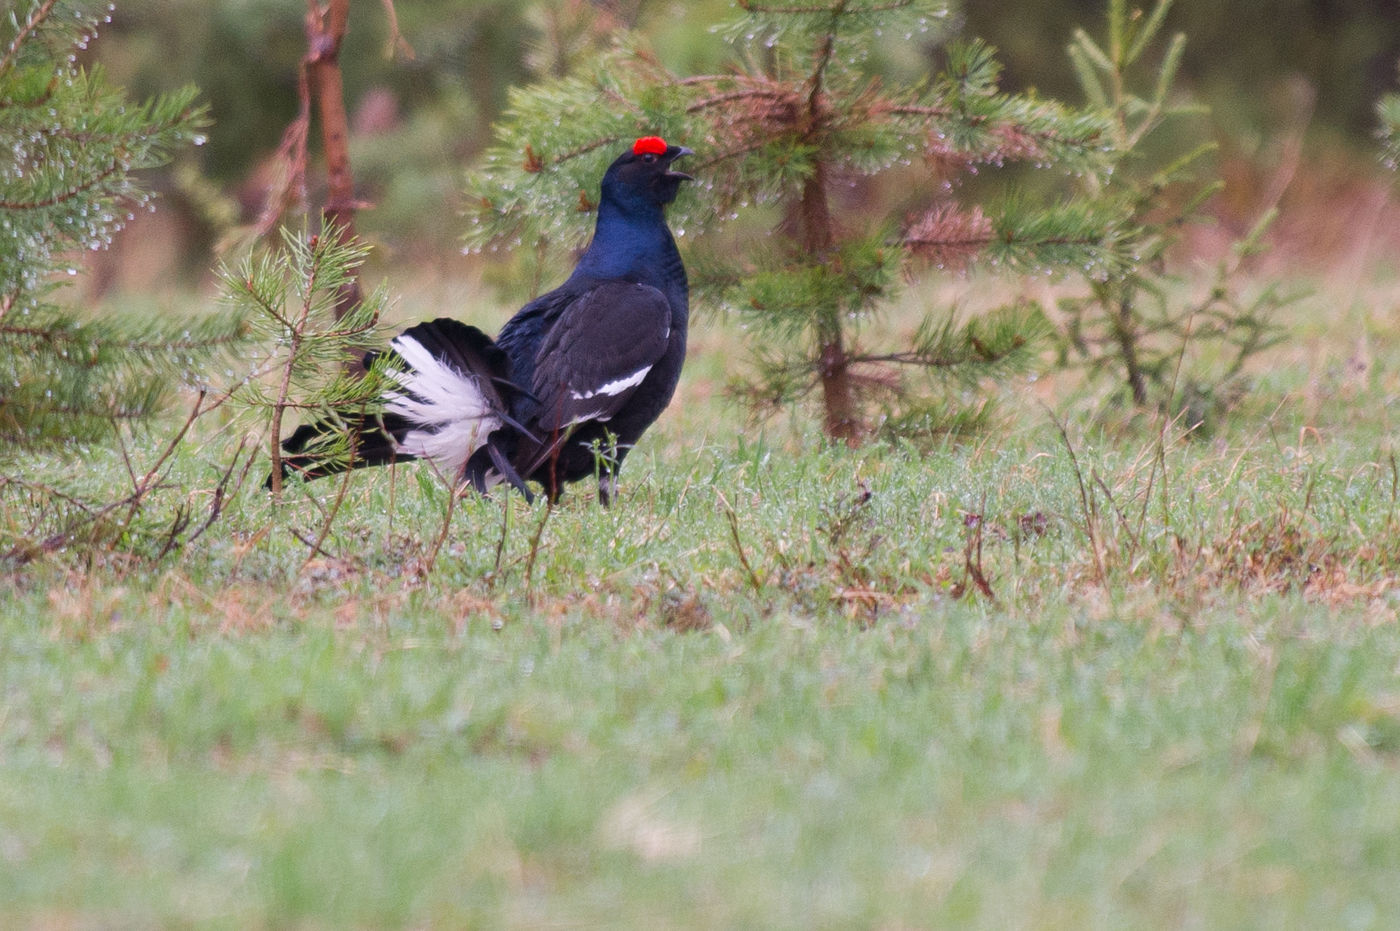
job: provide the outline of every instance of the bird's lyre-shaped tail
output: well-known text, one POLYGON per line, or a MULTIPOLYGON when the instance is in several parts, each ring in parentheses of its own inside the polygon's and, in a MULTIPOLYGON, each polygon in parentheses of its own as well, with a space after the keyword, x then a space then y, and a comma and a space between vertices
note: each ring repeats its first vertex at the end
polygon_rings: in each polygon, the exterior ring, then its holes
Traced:
MULTIPOLYGON (((476 328, 446 317, 412 326, 392 340, 388 363, 383 369, 390 386, 382 396, 382 410, 368 413, 345 411, 299 427, 284 442, 283 475, 296 474, 310 479, 360 467, 388 464, 399 460, 428 459, 452 482, 471 479, 480 489, 491 481, 506 481, 523 489, 523 483, 510 464, 507 451, 487 447, 492 434, 504 424, 515 425, 508 414, 511 397, 517 390, 510 382, 507 358, 488 335, 476 328), (481 449, 494 472, 488 480, 484 475, 467 475, 467 462, 481 449), (337 440, 343 436, 349 439, 349 455, 337 440)), ((373 353, 364 360, 367 369, 377 363, 373 353)))

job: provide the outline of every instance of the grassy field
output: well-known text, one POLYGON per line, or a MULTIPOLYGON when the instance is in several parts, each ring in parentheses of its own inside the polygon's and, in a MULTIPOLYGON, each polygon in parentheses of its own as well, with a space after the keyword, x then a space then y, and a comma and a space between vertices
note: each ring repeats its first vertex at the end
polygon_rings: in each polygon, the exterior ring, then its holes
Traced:
MULTIPOLYGON (((321 551, 308 549, 335 483, 316 483, 277 506, 249 488, 190 550, 155 567, 62 553, 5 577, 0 602, 0 919, 4 927, 1126 927, 1393 927, 1400 905, 1400 495, 1391 410, 1400 391, 1400 303, 1393 285, 1354 290, 1332 283, 1289 312, 1293 337, 1260 365, 1254 390, 1209 438, 1191 439, 1149 417, 1131 424, 1095 417, 1094 397, 1060 375, 1001 387, 1004 424, 985 436, 929 448, 830 449, 804 426, 750 430, 717 392, 738 335, 703 320, 680 400, 627 464, 620 503, 604 511, 581 489, 552 512, 514 497, 457 500, 414 468, 356 476, 321 551)), ((179 461, 176 473, 196 488, 215 472, 214 438, 179 461)), ((125 472, 116 456, 98 451, 80 469, 98 487, 125 472)))

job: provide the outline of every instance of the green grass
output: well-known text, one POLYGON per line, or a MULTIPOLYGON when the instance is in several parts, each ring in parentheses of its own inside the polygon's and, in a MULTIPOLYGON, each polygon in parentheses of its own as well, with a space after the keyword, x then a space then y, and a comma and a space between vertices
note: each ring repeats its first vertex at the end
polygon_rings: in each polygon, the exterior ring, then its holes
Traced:
MULTIPOLYGON (((457 501, 442 546, 446 493, 412 468, 356 476, 321 554, 308 552, 334 483, 294 490, 279 507, 249 487, 191 549, 154 567, 110 553, 62 552, 9 575, 0 598, 0 925, 50 927, 552 927, 1386 927, 1400 911, 1400 533, 1387 407, 1397 392, 1400 340, 1372 326, 1365 376, 1346 368, 1350 338, 1321 334, 1279 350, 1242 409, 1207 441, 1158 436, 1156 423, 1102 428, 1053 380, 1006 388, 1004 430, 931 449, 829 449, 801 429, 752 436, 710 390, 732 355, 717 335, 698 345, 681 401, 628 463, 618 506, 600 510, 582 488, 551 513, 513 497, 457 501), (1063 438, 1032 392, 1068 421, 1063 438)), ((212 439, 176 463, 175 479, 207 488, 222 448, 212 439)), ((121 460, 98 452, 75 480, 120 489, 121 460)))
MULTIPOLYGON (((1111 610, 1091 619, 1065 606, 1020 617, 960 603, 930 607, 864 631, 780 614, 730 636, 649 630, 624 636, 579 614, 555 625, 514 619, 497 632, 418 597, 385 614, 367 610, 340 624, 314 616, 254 634, 217 634, 184 607, 76 640, 52 635, 52 620, 35 611, 7 621, 0 889, 8 924, 74 918, 91 925, 224 922, 231 925, 602 924, 737 926, 1186 924, 1327 926, 1340 916, 1379 919, 1400 907, 1400 800, 1396 630, 1274 596, 1247 613, 1213 609, 1178 627, 1111 610)), ((142 612, 144 596, 106 601, 103 610, 142 612)))

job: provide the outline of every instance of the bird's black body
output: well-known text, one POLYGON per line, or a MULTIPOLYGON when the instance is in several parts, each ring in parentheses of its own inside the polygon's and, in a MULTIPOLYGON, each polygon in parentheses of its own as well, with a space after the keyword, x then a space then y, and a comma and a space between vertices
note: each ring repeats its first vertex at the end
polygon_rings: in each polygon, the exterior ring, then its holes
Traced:
MULTIPOLYGON (((662 212, 688 175, 671 170, 671 162, 690 151, 650 136, 641 140, 611 164, 603 178, 594 237, 569 278, 559 287, 529 302, 507 322, 494 341, 475 328, 444 318, 411 327, 390 343, 401 363, 397 389, 386 396, 385 413, 372 419, 351 420, 357 431, 352 468, 416 458, 431 458, 449 477, 484 490, 504 480, 527 494, 526 482, 538 482, 553 500, 567 483, 598 474, 601 499, 608 501, 621 459, 671 401, 685 357, 688 317, 688 286, 684 266, 662 212)), ((340 428, 325 421, 302 426, 284 442, 287 469, 312 478, 341 469, 304 451, 313 439, 340 428)))

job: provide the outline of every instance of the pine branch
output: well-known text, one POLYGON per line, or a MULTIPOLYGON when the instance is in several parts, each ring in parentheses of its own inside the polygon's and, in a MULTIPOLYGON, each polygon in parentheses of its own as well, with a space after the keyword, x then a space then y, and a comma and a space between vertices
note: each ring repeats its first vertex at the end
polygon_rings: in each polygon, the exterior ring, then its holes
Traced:
POLYGON ((848 12, 857 12, 865 14, 880 13, 910 8, 916 0, 889 0, 861 3, 857 4, 846 0, 835 5, 827 4, 800 6, 773 6, 755 3, 751 0, 737 0, 737 5, 747 13, 768 16, 813 15, 824 17, 835 17, 848 12))
POLYGON ((0 199, 0 208, 14 211, 43 209, 65 203, 88 193, 101 185, 110 178, 123 170, 118 163, 114 162, 93 177, 61 192, 36 200, 27 201, 29 202, 0 199))
MULTIPOLYGON (((80 330, 79 324, 59 323, 45 327, 29 326, 18 327, 0 324, 0 340, 6 337, 31 340, 32 344, 55 347, 90 364, 97 364, 99 353, 116 353, 149 356, 194 350, 205 351, 231 348, 245 341, 246 329, 241 319, 233 317, 205 321, 217 331, 206 337, 192 336, 187 328, 179 330, 180 335, 165 339, 159 335, 143 337, 132 335, 136 328, 110 327, 102 335, 94 334, 92 325, 80 330)), ((167 327, 172 333, 181 325, 172 321, 167 327)))
POLYGON ((1388 94, 1377 103, 1377 115, 1380 121, 1379 135, 1382 142, 1382 158, 1387 167, 1395 171, 1400 164, 1400 94, 1388 94))
POLYGON ((932 315, 926 316, 910 341, 910 348, 886 353, 855 353, 852 361, 869 364, 889 364, 946 370, 963 380, 975 380, 999 369, 1020 369, 1031 361, 1031 350, 1039 344, 1049 332, 1048 322, 1038 307, 1009 306, 984 317, 972 319, 960 327, 951 313, 939 322, 932 315))
POLYGON ((977 206, 964 212, 952 203, 933 208, 907 230, 902 242, 912 254, 943 268, 961 269, 970 264, 990 243, 994 234, 992 223, 977 206))
POLYGON ((46 22, 53 11, 57 0, 44 0, 34 7, 12 41, 7 45, 5 55, 0 60, 0 79, 14 66, 16 58, 28 39, 46 22))
POLYGON ((1077 167, 1096 168, 1102 164, 1106 125, 1102 118, 1086 114, 1071 114, 1061 108, 1042 102, 1033 105, 994 98, 982 102, 977 108, 947 105, 891 103, 880 108, 876 115, 898 119, 908 119, 932 128, 925 141, 925 153, 931 157, 951 160, 965 166, 978 163, 1069 161, 1077 167))

